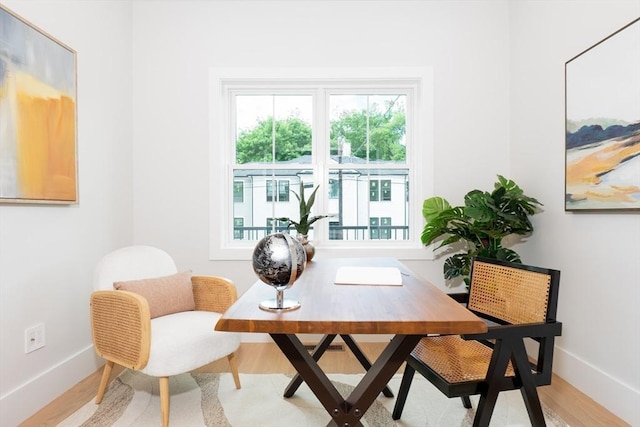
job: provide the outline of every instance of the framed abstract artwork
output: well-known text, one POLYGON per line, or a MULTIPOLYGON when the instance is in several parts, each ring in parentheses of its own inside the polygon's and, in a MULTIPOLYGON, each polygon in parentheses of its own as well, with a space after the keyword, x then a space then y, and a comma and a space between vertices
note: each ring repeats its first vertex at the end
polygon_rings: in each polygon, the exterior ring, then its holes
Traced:
POLYGON ((77 153, 76 62, 76 52, 4 7, 0 4, 0 203, 32 203, 71 204, 78 203, 77 153))
POLYGON ((640 210, 640 17, 565 63, 565 211, 591 210, 640 210))

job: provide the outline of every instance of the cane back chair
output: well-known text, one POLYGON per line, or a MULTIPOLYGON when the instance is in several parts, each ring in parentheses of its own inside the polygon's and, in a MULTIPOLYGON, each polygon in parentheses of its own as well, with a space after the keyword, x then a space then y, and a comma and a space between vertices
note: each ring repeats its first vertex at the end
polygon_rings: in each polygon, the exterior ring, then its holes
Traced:
POLYGON ((392 416, 395 420, 400 419, 415 371, 419 372, 448 397, 461 397, 465 408, 471 408, 470 395, 480 395, 478 406, 474 419, 473 426, 488 426, 494 410, 498 395, 502 391, 520 389, 532 426, 544 426, 545 422, 537 390, 537 386, 550 385, 552 376, 552 363, 555 337, 561 335, 562 324, 556 320, 556 314, 560 271, 477 257, 472 263, 469 293, 450 295, 488 322, 488 332, 482 334, 434 336, 424 337, 408 357, 392 416), (525 341, 537 342, 537 359, 530 362, 525 347, 525 341))
POLYGON ((98 355, 106 360, 96 399, 97 404, 101 403, 109 382, 114 363, 159 378, 162 425, 169 426, 169 377, 194 370, 226 356, 229 362, 236 388, 240 389, 240 381, 234 355, 239 346, 240 334, 214 331, 214 327, 221 315, 237 298, 237 291, 233 283, 226 279, 212 276, 193 276, 188 272, 178 273, 174 261, 165 251, 149 246, 131 246, 116 250, 102 258, 95 271, 93 292, 90 300, 91 323, 94 346, 98 355), (180 300, 186 293, 189 308, 176 308, 173 299, 180 300), (173 289, 177 286, 182 286, 180 296, 173 289), (121 284, 130 284, 120 288, 121 284))

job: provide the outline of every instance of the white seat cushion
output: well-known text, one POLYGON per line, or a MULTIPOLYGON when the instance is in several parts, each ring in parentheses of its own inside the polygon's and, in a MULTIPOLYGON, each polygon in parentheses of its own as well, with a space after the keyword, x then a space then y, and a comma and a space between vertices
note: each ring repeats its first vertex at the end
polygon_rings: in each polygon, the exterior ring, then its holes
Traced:
POLYGON ((146 374, 158 377, 170 376, 193 370, 223 357, 237 350, 240 343, 240 334, 235 333, 214 331, 214 328, 221 314, 213 312, 201 311, 185 311, 155 318, 151 320, 151 346, 148 364, 140 371, 146 374))

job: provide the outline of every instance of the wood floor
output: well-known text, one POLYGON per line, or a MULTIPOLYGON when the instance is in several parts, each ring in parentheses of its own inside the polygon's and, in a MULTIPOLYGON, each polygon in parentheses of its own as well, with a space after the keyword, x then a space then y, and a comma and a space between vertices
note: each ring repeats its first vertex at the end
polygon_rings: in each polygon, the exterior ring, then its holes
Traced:
MULTIPOLYGON (((559 415, 572 427, 612 427, 629 425, 560 378, 554 375, 552 385, 538 388, 539 393, 543 402, 559 415)), ((96 372, 82 381, 21 424, 24 427, 54 426, 95 397, 101 372, 96 372)), ((238 364, 240 373, 291 373, 296 372, 274 343, 243 343, 237 353, 238 364)), ((348 349, 326 352, 319 363, 323 370, 330 373, 363 373, 362 367, 348 349)), ((363 350, 371 360, 375 359, 382 350, 385 343, 359 343, 363 350)), ((226 358, 197 370, 201 372, 228 372, 226 358)), ((114 368, 113 378, 121 371, 114 368)))

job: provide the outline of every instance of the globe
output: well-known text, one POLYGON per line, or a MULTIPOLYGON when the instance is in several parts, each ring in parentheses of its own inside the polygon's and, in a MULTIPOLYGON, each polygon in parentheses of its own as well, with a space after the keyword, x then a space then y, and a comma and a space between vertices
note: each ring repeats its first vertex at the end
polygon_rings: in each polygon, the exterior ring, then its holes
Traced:
POLYGON ((291 300, 285 300, 283 296, 284 290, 292 286, 304 271, 306 264, 306 251, 300 242, 286 233, 275 233, 266 236, 258 242, 254 249, 253 256, 253 269, 260 280, 266 284, 276 289, 276 299, 260 302, 260 308, 272 311, 296 309, 300 306, 299 302, 291 300))

